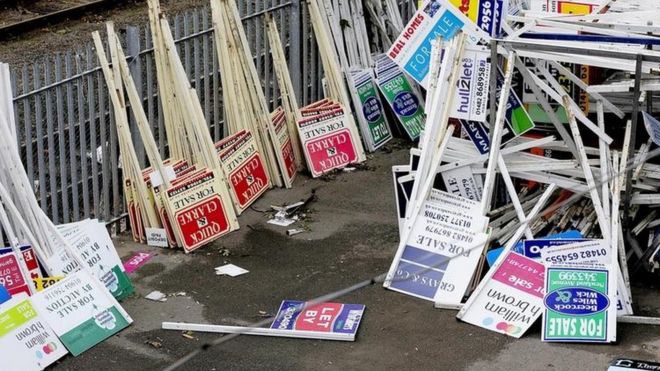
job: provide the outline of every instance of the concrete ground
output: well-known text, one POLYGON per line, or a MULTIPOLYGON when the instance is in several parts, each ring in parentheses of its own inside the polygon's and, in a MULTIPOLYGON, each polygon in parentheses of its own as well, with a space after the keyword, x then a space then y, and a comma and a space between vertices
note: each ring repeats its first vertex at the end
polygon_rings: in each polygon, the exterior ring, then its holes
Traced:
MULTIPOLYGON (((179 332, 159 329, 163 321, 180 321, 215 324, 244 325, 260 320, 264 314, 274 314, 283 299, 307 299, 342 288, 387 271, 398 242, 398 236, 390 169, 392 165, 406 163, 407 149, 394 147, 392 153, 380 152, 368 161, 369 168, 350 173, 342 173, 330 180, 314 180, 300 176, 292 190, 271 190, 239 218, 242 229, 192 254, 153 248, 134 243, 127 237, 119 237, 115 244, 124 260, 136 252, 146 251, 158 254, 132 276, 137 293, 122 303, 135 321, 132 326, 77 358, 67 357, 53 369, 62 370, 154 370, 163 368, 182 356, 219 336, 215 334, 192 333, 192 339, 179 332), (268 215, 256 210, 266 210, 272 204, 292 203, 307 197, 314 188, 319 200, 312 204, 307 225, 312 231, 288 238, 284 228, 267 224, 268 215), (235 278, 215 275, 213 268, 228 262, 247 268, 251 273, 235 278), (166 302, 152 302, 143 297, 153 290, 174 294, 185 291, 185 296, 170 296, 166 302), (230 256, 222 256, 226 248, 230 256)), ((616 345, 547 344, 541 342, 539 322, 521 339, 517 340, 457 321, 454 311, 433 309, 431 303, 386 290, 377 284, 343 297, 342 302, 365 304, 367 309, 354 343, 242 336, 202 353, 180 369, 191 370, 239 370, 256 369, 279 370, 370 370, 387 369, 454 370, 604 370, 612 359, 618 356, 660 361, 660 327, 621 324, 618 329, 619 341, 616 345)), ((660 316, 660 293, 649 289, 635 289, 635 301, 652 314, 660 316)))

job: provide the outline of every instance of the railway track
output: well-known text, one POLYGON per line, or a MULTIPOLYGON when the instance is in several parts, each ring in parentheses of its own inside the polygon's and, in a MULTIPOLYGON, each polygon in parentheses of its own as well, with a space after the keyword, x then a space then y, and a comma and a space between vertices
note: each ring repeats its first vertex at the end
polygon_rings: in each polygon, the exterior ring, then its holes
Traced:
POLYGON ((12 37, 18 36, 22 33, 38 28, 54 24, 69 19, 79 17, 89 12, 103 10, 116 6, 121 3, 125 2, 125 0, 92 0, 85 3, 72 6, 65 8, 39 14, 31 18, 19 21, 6 25, 0 27, 0 40, 6 39, 12 37))

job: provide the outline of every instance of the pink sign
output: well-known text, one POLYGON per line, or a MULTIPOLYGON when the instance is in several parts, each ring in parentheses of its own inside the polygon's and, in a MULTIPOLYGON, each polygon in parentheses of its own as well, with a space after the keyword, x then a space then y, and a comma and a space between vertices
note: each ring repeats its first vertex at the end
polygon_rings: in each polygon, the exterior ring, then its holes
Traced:
POLYGON ((127 274, 131 274, 139 268, 148 262, 154 255, 146 252, 139 252, 133 256, 128 260, 124 264, 124 269, 127 274))
POLYGON ((513 288, 517 289, 539 298, 543 298, 544 282, 545 269, 544 265, 524 256, 512 252, 507 255, 505 260, 493 276, 493 279, 513 288))

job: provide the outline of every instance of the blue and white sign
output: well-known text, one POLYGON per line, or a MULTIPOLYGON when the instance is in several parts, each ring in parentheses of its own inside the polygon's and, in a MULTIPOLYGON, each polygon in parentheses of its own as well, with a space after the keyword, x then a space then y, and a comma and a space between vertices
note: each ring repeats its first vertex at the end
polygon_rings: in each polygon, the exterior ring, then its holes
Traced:
POLYGON ((523 242, 523 255, 533 259, 541 259, 541 251, 546 248, 553 246, 557 246, 575 243, 585 241, 584 239, 537 239, 535 240, 527 240, 523 242))
POLYGON ((473 38, 475 43, 480 39, 489 40, 490 36, 454 6, 449 4, 446 0, 429 0, 416 12, 397 39, 393 43, 387 54, 395 62, 410 76, 423 86, 427 86, 427 76, 430 68, 431 48, 431 42, 441 36, 444 40, 449 40, 461 30, 473 38))
POLYGON ((646 112, 642 112, 645 127, 652 140, 656 145, 660 146, 660 121, 655 118, 646 112))

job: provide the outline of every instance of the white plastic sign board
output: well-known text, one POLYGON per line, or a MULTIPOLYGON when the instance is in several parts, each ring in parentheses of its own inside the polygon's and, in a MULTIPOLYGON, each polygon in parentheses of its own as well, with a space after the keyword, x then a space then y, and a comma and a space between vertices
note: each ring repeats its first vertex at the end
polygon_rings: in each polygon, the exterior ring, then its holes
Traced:
POLYGON ((133 321, 112 297, 83 269, 69 275, 60 282, 33 296, 33 302, 38 311, 52 327, 56 334, 69 351, 75 356, 80 354, 128 326, 133 321))
POLYGON ((481 201, 483 189, 483 182, 481 176, 475 176, 468 165, 454 169, 446 170, 441 173, 443 181, 448 192, 473 201, 481 201))
POLYGON ((457 119, 485 122, 487 117, 489 99, 490 53, 486 47, 471 46, 466 48, 465 52, 460 64, 457 86, 453 91, 455 95, 453 106, 450 116, 457 119))
POLYGON ((607 371, 639 371, 660 370, 660 363, 653 362, 649 361, 643 361, 624 358, 618 358, 611 363, 607 371))
POLYGON ((49 324, 34 307, 30 298, 26 295, 21 294, 0 305, 0 349, 3 353, 2 362, 2 369, 10 371, 16 370, 25 371, 42 370, 67 354, 67 350, 57 337, 49 324))
POLYGON ((168 247, 169 245, 168 239, 167 232, 165 228, 145 228, 146 239, 149 246, 160 247, 168 247))
POLYGON ((510 252, 504 257, 502 264, 490 269, 495 269, 491 279, 489 279, 483 289, 475 293, 476 297, 467 310, 459 312, 458 316, 461 320, 486 329, 517 338, 522 336, 542 314, 543 306, 545 267, 540 263, 514 252, 510 252))
POLYGON ((460 29, 474 38, 474 43, 480 39, 490 40, 489 35, 481 30, 478 26, 470 21, 464 14, 444 0, 432 0, 426 2, 421 8, 417 10, 386 54, 409 75, 422 86, 426 86, 430 67, 431 51, 431 42, 439 37, 449 41, 460 29))
POLYGON ((391 279, 386 282, 386 288, 438 303, 459 305, 467 289, 488 237, 485 231, 489 220, 480 214, 480 203, 444 192, 433 190, 430 198, 425 201, 415 221, 399 261, 394 264, 390 273, 391 279))

